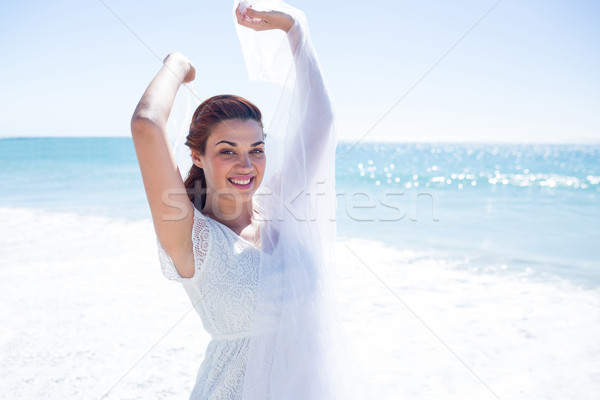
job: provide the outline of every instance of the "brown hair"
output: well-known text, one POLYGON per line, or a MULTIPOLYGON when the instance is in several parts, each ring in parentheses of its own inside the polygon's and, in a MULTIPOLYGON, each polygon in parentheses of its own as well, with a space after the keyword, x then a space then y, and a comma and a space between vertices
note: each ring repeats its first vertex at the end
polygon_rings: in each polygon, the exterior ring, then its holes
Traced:
MULTIPOLYGON (((201 103, 194 113, 190 127, 189 133, 185 144, 192 150, 204 156, 206 149, 206 144, 213 128, 219 123, 223 121, 235 119, 248 120, 254 120, 263 128, 261 111, 253 103, 239 96, 233 95, 218 95, 210 98, 201 103)), ((199 211, 203 209, 206 199, 206 183, 203 169, 193 164, 184 183, 186 189, 190 200, 199 211)))

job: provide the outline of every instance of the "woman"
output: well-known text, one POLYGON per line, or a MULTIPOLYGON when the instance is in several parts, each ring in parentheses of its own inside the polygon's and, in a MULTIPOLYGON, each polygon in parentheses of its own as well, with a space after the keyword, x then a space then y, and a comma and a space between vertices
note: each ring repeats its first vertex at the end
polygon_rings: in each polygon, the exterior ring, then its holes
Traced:
POLYGON ((235 9, 238 25, 248 30, 240 35, 249 69, 263 38, 243 37, 248 31, 279 30, 285 32, 294 62, 289 65, 273 63, 264 56, 257 61, 284 69, 286 91, 271 123, 269 139, 265 139, 261 113, 251 102, 234 95, 215 96, 203 102, 194 113, 186 143, 191 149, 193 165, 184 183, 181 177, 167 140, 166 124, 179 85, 194 80, 194 67, 188 59, 177 53, 170 54, 142 97, 133 115, 131 130, 158 241, 162 268, 166 277, 182 282, 212 339, 206 351, 191 398, 198 399, 320 399, 349 398, 341 389, 345 386, 333 352, 338 342, 331 325, 332 313, 326 276, 335 228, 331 205, 334 194, 334 161, 335 141, 332 109, 302 13, 281 2, 274 2, 280 11, 258 11, 241 5, 235 9), (272 168, 267 174, 266 147, 272 152, 272 168))

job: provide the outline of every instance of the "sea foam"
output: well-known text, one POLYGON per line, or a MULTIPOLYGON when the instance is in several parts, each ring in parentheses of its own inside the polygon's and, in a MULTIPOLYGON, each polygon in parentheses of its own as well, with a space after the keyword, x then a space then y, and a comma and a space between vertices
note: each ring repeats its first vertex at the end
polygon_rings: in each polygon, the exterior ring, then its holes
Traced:
MULTIPOLYGON (((502 399, 594 399, 600 388, 600 367, 597 362, 600 345, 600 297, 597 289, 582 289, 562 279, 542 281, 526 273, 496 274, 464 268, 465 259, 433 256, 428 253, 394 247, 376 241, 341 237, 336 245, 338 286, 344 325, 358 357, 371 380, 375 399, 421 398, 495 398, 492 392, 502 399)), ((182 287, 161 277, 151 220, 125 220, 28 209, 0 208, 0 323, 3 327, 0 339, 0 379, 3 383, 3 393, 12 399, 49 398, 161 399, 184 398, 190 393, 208 338, 182 287)))

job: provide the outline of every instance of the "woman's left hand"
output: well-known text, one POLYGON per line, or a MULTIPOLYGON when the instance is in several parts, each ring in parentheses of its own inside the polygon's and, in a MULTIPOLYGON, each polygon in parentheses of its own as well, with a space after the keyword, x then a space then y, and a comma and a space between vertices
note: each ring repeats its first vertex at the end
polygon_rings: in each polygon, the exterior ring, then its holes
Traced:
POLYGON ((280 29, 287 33, 295 23, 293 17, 285 13, 277 11, 257 11, 249 7, 248 7, 242 15, 239 4, 236 10, 237 21, 240 25, 259 31, 276 29, 280 29))

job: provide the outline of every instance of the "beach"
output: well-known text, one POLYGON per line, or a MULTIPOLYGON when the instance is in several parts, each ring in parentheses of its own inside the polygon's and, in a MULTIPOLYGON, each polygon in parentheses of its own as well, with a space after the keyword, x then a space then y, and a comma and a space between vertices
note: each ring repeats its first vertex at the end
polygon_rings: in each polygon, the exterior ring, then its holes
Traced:
MULTIPOLYGON (((491 146, 368 144, 342 159, 350 144, 339 146, 338 189, 348 194, 339 199, 335 273, 343 326, 373 390, 373 399, 467 398, 488 399, 595 399, 600 389, 600 283, 600 272, 594 244, 598 238, 598 147, 495 147, 491 146), (388 207, 348 208, 372 199, 376 205, 385 191, 399 193, 402 200, 409 199, 415 183, 427 194, 413 222, 409 200, 403 204, 405 215, 388 207), (366 195, 350 196, 360 188, 366 195), (437 211, 427 202, 437 200, 437 211)), ((160 270, 155 238, 130 142, 125 139, 96 138, 92 139, 1 139, 0 246, 0 398, 13 399, 48 398, 165 399, 188 397, 209 339, 182 286, 164 279, 160 270), (37 156, 27 163, 24 149, 37 156)))

